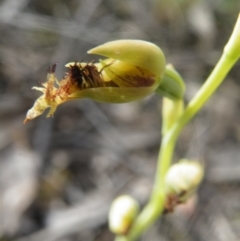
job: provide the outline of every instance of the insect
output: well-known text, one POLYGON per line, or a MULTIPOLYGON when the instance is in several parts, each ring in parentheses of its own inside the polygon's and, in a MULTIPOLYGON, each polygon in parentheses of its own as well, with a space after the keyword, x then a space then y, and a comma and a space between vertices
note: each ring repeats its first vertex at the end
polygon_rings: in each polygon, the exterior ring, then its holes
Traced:
POLYGON ((81 89, 92 88, 101 87, 105 86, 105 83, 101 75, 101 71, 99 72, 96 66, 92 63, 88 63, 85 65, 78 63, 74 62, 76 63, 74 65, 70 65, 69 76, 72 81, 76 82, 79 88, 81 89))

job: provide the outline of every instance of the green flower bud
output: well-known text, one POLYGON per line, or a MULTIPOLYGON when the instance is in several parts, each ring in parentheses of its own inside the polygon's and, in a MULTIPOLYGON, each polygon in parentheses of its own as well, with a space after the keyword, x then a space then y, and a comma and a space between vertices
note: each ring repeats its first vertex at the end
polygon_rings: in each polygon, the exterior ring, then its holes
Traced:
POLYGON ((171 64, 168 64, 166 67, 164 76, 163 76, 161 84, 160 84, 156 90, 156 94, 157 93, 172 100, 177 100, 182 99, 185 92, 185 84, 181 76, 180 75, 171 64))
POLYGON ((141 99, 154 92, 161 82, 164 75, 165 67, 165 58, 160 48, 153 44, 145 41, 137 40, 119 40, 106 43, 87 52, 91 54, 99 54, 108 58, 97 63, 68 63, 66 66, 69 70, 65 77, 60 81, 57 80, 54 73, 57 65, 53 65, 48 74, 47 78, 47 82, 43 83, 43 87, 33 87, 44 94, 37 99, 33 107, 28 112, 24 123, 25 123, 43 113, 44 109, 51 108, 47 116, 53 116, 57 106, 67 101, 82 98, 89 98, 97 101, 109 103, 121 103, 133 101, 141 99))
POLYGON ((184 159, 177 163, 175 164, 170 167, 166 175, 165 179, 165 183, 166 203, 166 208, 171 211, 174 207, 174 206, 180 203, 184 202, 194 193, 201 182, 203 177, 204 171, 202 166, 199 162, 191 161, 184 159))
POLYGON ((163 123, 162 134, 164 135, 172 126, 178 119, 181 115, 183 112, 184 108, 184 104, 182 99, 173 100, 165 97, 163 98, 162 109, 163 123))
POLYGON ((114 201, 111 206, 109 213, 109 227, 112 232, 119 235, 126 235, 134 220, 139 211, 139 205, 137 201, 131 197, 127 195, 123 195, 114 200, 114 201))

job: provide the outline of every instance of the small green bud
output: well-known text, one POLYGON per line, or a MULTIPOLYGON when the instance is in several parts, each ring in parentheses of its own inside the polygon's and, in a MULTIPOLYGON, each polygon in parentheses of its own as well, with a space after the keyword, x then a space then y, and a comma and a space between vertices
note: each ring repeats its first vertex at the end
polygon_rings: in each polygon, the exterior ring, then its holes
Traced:
POLYGON ((156 90, 156 94, 157 93, 163 96, 171 99, 174 100, 182 99, 185 92, 185 84, 181 76, 180 75, 171 64, 168 64, 166 67, 164 76, 163 77, 161 83, 156 90))
POLYGON ((139 211, 139 205, 137 201, 130 196, 126 195, 123 195, 114 200, 111 206, 109 213, 109 227, 112 232, 119 235, 124 235, 126 234, 133 223, 139 211))
POLYGON ((165 97, 163 98, 162 109, 163 123, 162 134, 164 135, 172 126, 178 119, 181 115, 183 113, 184 105, 183 100, 181 99, 173 100, 165 97))

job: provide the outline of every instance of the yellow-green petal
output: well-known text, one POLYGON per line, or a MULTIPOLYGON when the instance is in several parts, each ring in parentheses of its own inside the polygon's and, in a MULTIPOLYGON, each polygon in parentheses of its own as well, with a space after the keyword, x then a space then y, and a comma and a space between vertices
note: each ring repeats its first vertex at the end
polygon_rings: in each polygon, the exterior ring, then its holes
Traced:
POLYGON ((152 43, 140 40, 115 40, 117 41, 112 41, 96 47, 88 51, 88 53, 101 55, 112 59, 124 61, 126 63, 140 67, 144 68, 150 71, 155 75, 161 78, 164 74, 165 68, 165 58, 163 53, 161 49, 156 45, 152 43))
POLYGON ((141 87, 158 86, 160 81, 160 77, 155 77, 150 71, 143 68, 126 63, 122 61, 116 60, 112 60, 112 64, 108 64, 109 60, 109 58, 106 64, 105 61, 101 61, 102 67, 103 65, 103 69, 102 73, 106 73, 106 75, 120 87, 141 87))
POLYGON ((92 99, 99 102, 112 103, 124 103, 139 100, 149 95, 154 91, 152 86, 150 87, 137 87, 139 88, 133 87, 123 87, 119 88, 115 87, 108 87, 94 88, 84 89, 69 96, 69 101, 70 99, 87 98, 92 99))

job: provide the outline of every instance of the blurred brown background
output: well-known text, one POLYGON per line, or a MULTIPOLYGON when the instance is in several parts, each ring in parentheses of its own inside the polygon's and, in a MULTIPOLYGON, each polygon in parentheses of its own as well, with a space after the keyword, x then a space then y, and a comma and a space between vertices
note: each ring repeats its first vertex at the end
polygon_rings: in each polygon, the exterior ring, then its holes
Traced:
MULTIPOLYGON (((133 39, 141 39, 153 42, 162 48, 166 55, 167 61, 173 64, 186 80, 186 102, 192 98, 217 61, 233 27, 240 9, 240 0, 206 0, 121 0, 67 0, 0 0, 0 176, 0 241, 7 241, 91 241, 95 240, 104 241, 113 240, 114 236, 108 231, 107 220, 107 212, 112 199, 121 194, 131 194, 139 200, 143 206, 146 202, 151 191, 160 141, 161 115, 161 98, 155 95, 138 102, 120 105, 102 104, 87 100, 69 102, 59 107, 54 118, 46 119, 43 115, 26 125, 22 124, 26 113, 40 93, 30 89, 46 80, 46 70, 49 65, 58 62, 57 75, 60 79, 64 74, 64 64, 70 61, 92 60, 93 56, 87 56, 86 51, 95 46, 111 40, 128 38, 133 39)), ((178 143, 174 160, 185 157, 202 161, 206 167, 205 179, 199 191, 199 195, 186 206, 172 214, 161 218, 140 240, 159 241, 235 241, 240 239, 240 112, 240 64, 236 65, 218 91, 197 116, 184 130, 178 143)))

